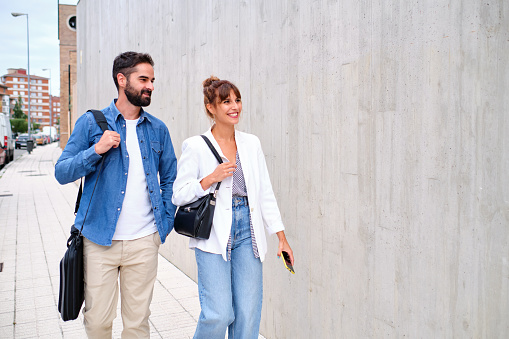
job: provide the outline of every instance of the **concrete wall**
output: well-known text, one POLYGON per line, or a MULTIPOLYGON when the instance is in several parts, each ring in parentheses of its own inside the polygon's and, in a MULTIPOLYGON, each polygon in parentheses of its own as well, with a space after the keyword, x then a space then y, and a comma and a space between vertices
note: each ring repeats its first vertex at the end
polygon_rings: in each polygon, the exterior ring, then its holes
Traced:
MULTIPOLYGON (((178 156, 183 139, 204 131, 209 125, 202 108, 201 81, 211 74, 236 82, 243 96, 244 114, 240 129, 260 136, 274 187, 296 260, 296 274, 290 276, 276 257, 276 238, 270 239, 268 257, 264 265, 264 302, 261 332, 268 338, 454 337, 459 338, 500 338, 509 336, 509 117, 506 111, 509 104, 509 7, 505 1, 385 1, 363 0, 341 1, 197 1, 117 1, 81 0, 78 5, 78 108, 81 113, 88 108, 106 106, 116 93, 111 77, 112 58, 124 50, 151 52, 156 64, 156 86, 150 111, 168 123, 178 156)), ((162 252, 192 277, 196 277, 193 252, 186 249, 187 241, 173 233, 162 252)))

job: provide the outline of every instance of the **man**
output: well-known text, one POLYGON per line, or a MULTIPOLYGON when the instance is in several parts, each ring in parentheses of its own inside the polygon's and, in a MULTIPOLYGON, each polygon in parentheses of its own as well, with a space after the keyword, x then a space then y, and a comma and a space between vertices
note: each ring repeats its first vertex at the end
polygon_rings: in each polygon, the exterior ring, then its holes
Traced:
POLYGON ((149 338, 149 308, 156 276, 159 247, 173 227, 175 208, 171 201, 177 163, 168 129, 163 122, 146 112, 141 108, 150 105, 154 79, 153 61, 150 55, 126 51, 115 58, 113 66, 113 79, 118 91, 118 99, 113 100, 108 107, 102 110, 110 128, 103 133, 90 112, 83 114, 77 121, 72 134, 55 167, 55 176, 62 185, 85 176, 85 183, 80 207, 75 220, 75 227, 79 229, 83 224, 84 247, 85 293, 84 323, 88 338, 112 338, 112 323, 115 317, 118 298, 118 281, 120 277, 121 313, 124 327, 121 338, 149 338), (104 156, 104 163, 101 172, 99 166, 104 156), (97 185, 93 194, 95 182, 99 174, 97 185))

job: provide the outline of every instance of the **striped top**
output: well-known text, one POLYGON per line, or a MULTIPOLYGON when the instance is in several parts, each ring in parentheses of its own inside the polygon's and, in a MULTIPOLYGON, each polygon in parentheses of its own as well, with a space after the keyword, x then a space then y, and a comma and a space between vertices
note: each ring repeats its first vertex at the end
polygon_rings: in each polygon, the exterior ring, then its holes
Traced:
MULTIPOLYGON (((238 151, 236 153, 236 163, 237 167, 233 174, 232 196, 247 197, 247 189, 239 156, 238 151)), ((250 220, 250 224, 251 236, 253 251, 255 258, 259 258, 258 248, 256 242, 253 225, 252 223, 251 214, 249 216, 250 220)), ((228 260, 231 260, 231 247, 232 245, 231 232, 228 241, 228 260)))
POLYGON ((238 150, 236 153, 236 163, 237 167, 233 174, 232 196, 246 197, 247 195, 247 190, 241 164, 239 157, 238 150))

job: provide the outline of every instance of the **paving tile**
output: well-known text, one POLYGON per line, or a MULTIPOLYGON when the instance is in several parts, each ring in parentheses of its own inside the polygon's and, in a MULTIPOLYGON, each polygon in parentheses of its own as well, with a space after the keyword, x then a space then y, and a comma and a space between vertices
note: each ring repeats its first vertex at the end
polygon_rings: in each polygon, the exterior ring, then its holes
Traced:
POLYGON ((35 307, 38 308, 48 307, 50 306, 56 309, 57 305, 57 300, 56 300, 54 295, 52 294, 50 295, 42 296, 38 296, 34 299, 35 307))
POLYGON ((27 323, 17 324, 14 327, 15 338, 33 338, 37 337, 37 329, 35 325, 35 321, 27 323))
POLYGON ((0 338, 13 338, 14 332, 14 325, 10 324, 12 325, 2 326, 0 326, 0 338))
POLYGON ((32 309, 18 310, 20 311, 17 310, 15 314, 15 321, 16 325, 29 323, 33 324, 37 321, 37 317, 35 308, 30 308, 32 309))
POLYGON ((13 313, 9 312, 7 313, 0 313, 0 327, 8 326, 9 325, 13 325, 14 320, 13 313))
POLYGON ((62 332, 60 327, 59 324, 58 318, 54 317, 50 319, 42 320, 38 319, 36 326, 37 327, 37 331, 39 336, 50 335, 52 335, 60 337, 62 336, 62 332))
POLYGON ((54 319, 58 321, 58 319, 60 315, 57 309, 57 307, 52 306, 48 306, 46 307, 40 308, 36 308, 36 316, 38 321, 41 320, 54 319))
POLYGON ((10 301, 10 300, 14 301, 15 297, 14 298, 14 293, 11 291, 0 291, 0 303, 2 303, 2 306, 5 301, 10 301))
MULTIPOLYGON (((0 281, 0 291, 4 291, 13 292, 15 288, 15 284, 14 280, 9 280, 11 281, 0 281)), ((3 272, 2 273, 3 275, 3 272)))

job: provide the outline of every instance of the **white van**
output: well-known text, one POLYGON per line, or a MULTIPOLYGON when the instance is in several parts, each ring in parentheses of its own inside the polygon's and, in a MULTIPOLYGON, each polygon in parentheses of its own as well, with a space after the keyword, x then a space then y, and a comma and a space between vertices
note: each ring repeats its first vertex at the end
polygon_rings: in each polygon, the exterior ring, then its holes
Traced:
POLYGON ((14 140, 12 137, 12 133, 10 121, 8 114, 0 113, 0 167, 6 164, 14 159, 14 140))

